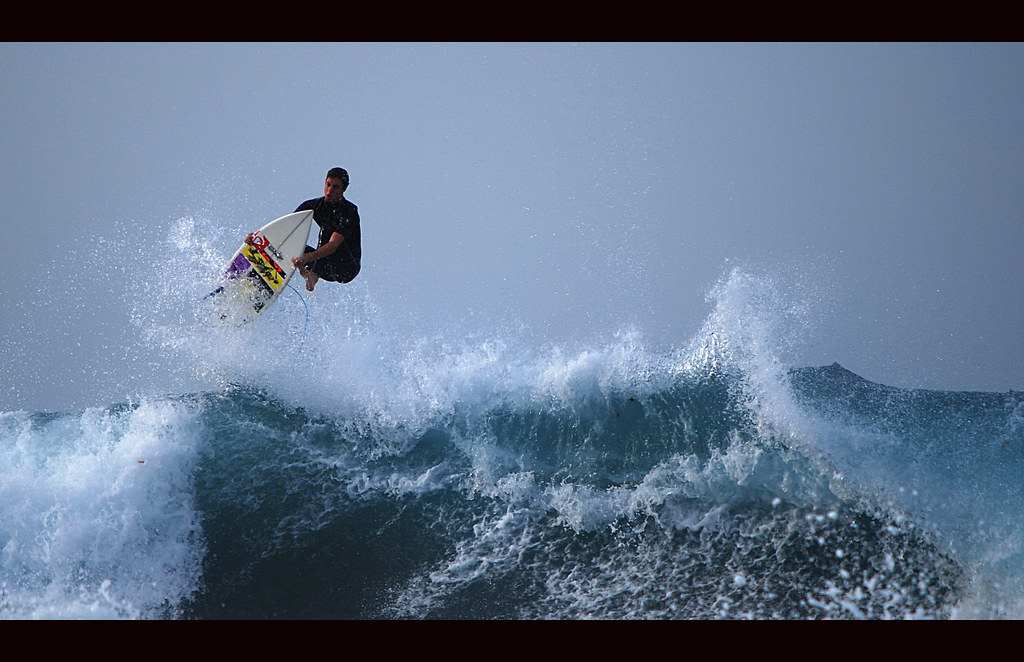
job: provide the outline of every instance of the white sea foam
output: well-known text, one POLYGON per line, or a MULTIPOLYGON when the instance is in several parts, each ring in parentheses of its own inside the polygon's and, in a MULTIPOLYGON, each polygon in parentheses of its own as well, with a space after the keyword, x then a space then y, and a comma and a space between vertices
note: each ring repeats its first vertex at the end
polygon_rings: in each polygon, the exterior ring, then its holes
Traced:
MULTIPOLYGON (((577 532, 604 531, 621 519, 651 515, 673 531, 713 529, 726 507, 747 498, 826 511, 837 498, 873 500, 877 505, 922 517, 974 575, 978 603, 968 613, 1016 613, 1021 552, 1019 527, 999 515, 1001 503, 1018 512, 1017 494, 1005 481, 981 484, 989 454, 969 465, 978 474, 960 482, 954 499, 942 491, 950 484, 949 453, 920 454, 893 434, 825 419, 796 401, 786 375, 811 314, 806 291, 789 291, 777 279, 732 269, 711 292, 712 311, 698 335, 672 352, 649 352, 639 331, 626 331, 602 341, 576 346, 537 346, 517 335, 465 336, 457 332, 417 338, 393 332, 375 308, 371 282, 358 278, 339 297, 288 291, 256 324, 238 329, 210 327, 199 302, 215 281, 218 248, 232 232, 182 219, 177 260, 192 279, 139 281, 135 317, 146 343, 129 357, 163 373, 162 389, 180 393, 185 383, 207 391, 238 383, 266 393, 275 401, 336 423, 348 437, 372 445, 361 449, 372 460, 407 455, 429 429, 441 429, 469 467, 465 476, 456 458, 407 472, 375 472, 353 458, 322 452, 312 460, 336 469, 338 479, 352 495, 383 494, 407 497, 456 488, 506 504, 425 578, 423 591, 472 581, 488 569, 508 565, 529 545, 539 513, 553 512, 560 525, 577 532), (750 426, 702 459, 686 453, 664 455, 641 475, 610 485, 592 485, 562 466, 559 481, 546 482, 545 454, 589 468, 591 458, 559 446, 577 443, 601 456, 602 408, 629 398, 660 397, 678 383, 711 375, 727 375, 750 426), (515 439, 501 438, 493 429, 503 418, 528 421, 515 439), (983 537, 963 527, 964 519, 981 515, 987 521, 983 537), (530 426, 541 418, 565 425, 545 433, 530 426), (278 336, 266 332, 275 324, 287 330, 278 336)), ((4 482, 0 488, 0 542, 4 563, 1 607, 14 617, 147 616, 188 594, 196 586, 201 548, 188 481, 204 433, 190 429, 192 413, 168 400, 153 400, 128 411, 93 411, 40 423, 23 414, 4 414, 4 482)), ((693 422, 684 415, 663 423, 685 438, 693 422)), ((819 596, 838 605, 848 596, 819 596)), ((610 595, 630 586, 604 586, 610 595)))
POLYGON ((0 618, 133 618, 157 615, 196 589, 203 550, 190 484, 199 442, 189 414, 167 401, 116 411, 89 409, 81 414, 33 419, 25 413, 0 413, 0 466, 4 466, 0 488, 0 618))

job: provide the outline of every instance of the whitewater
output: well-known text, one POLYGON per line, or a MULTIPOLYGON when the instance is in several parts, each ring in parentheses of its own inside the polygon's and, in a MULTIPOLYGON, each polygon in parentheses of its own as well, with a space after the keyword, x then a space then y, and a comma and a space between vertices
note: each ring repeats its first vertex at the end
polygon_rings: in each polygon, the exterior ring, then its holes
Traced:
MULTIPOLYGON (((865 380, 840 366, 791 366, 784 347, 806 312, 785 297, 771 277, 731 268, 708 294, 712 309, 699 332, 670 349, 650 349, 637 329, 561 346, 537 343, 515 334, 421 336, 388 328, 365 277, 326 297, 288 291, 258 322, 239 329, 213 324, 202 302, 238 229, 188 217, 175 221, 163 248, 192 276, 181 280, 125 279, 143 354, 167 375, 161 387, 82 411, 0 411, 0 619, 1014 619, 1024 617, 1024 395, 893 388, 865 380), (288 330, 277 337, 267 331, 276 323, 288 330)), ((138 274, 145 258, 124 241, 116 269, 138 274)))

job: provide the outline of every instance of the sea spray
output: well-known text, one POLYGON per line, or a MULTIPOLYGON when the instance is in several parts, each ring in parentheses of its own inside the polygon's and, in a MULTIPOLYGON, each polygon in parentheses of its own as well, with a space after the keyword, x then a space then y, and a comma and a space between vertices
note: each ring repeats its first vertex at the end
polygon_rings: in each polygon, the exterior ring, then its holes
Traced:
POLYGON ((143 394, 83 413, 4 414, 0 445, 6 455, 1 516, 3 616, 73 617, 90 610, 117 618, 846 618, 855 619, 1013 616, 1021 568, 1015 515, 1020 511, 1020 488, 1010 479, 1021 466, 1020 394, 962 394, 950 399, 875 385, 831 367, 793 370, 794 344, 808 323, 808 299, 781 279, 733 268, 711 292, 712 312, 697 335, 669 350, 651 350, 638 329, 562 345, 543 345, 502 329, 486 334, 398 332, 378 312, 369 278, 332 297, 286 295, 257 323, 241 329, 210 328, 202 313, 201 296, 215 279, 218 247, 234 243, 235 229, 183 220, 183 231, 166 249, 189 277, 171 285, 157 275, 135 279, 130 300, 140 338, 126 349, 130 366, 151 368, 156 375, 143 394), (84 530, 119 531, 102 509, 112 500, 118 513, 142 513, 148 525, 131 527, 128 542, 100 555, 87 545, 30 545, 72 530, 54 518, 53 504, 76 504, 84 530), (99 456, 108 470, 82 497, 47 473, 70 452, 71 466, 89 467, 99 456), (176 455, 150 466, 152 453, 131 452, 116 460, 103 444, 126 450, 131 439, 176 455), (80 432, 84 420, 113 420, 111 432, 80 432), (133 462, 131 469, 165 468, 156 483, 116 462, 133 462), (954 485, 953 499, 941 498, 942 484, 954 485), (170 535, 170 557, 155 551, 170 535), (95 567, 84 584, 75 573, 95 567))

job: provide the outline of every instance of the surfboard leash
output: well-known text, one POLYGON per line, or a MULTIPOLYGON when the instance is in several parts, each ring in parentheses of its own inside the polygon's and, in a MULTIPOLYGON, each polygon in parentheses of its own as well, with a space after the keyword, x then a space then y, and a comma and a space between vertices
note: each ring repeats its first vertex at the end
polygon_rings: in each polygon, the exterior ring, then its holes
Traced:
POLYGON ((305 319, 304 326, 302 334, 302 342, 304 342, 305 337, 308 326, 308 317, 309 319, 308 305, 304 298, 298 290, 289 282, 287 285, 291 290, 295 292, 302 302, 304 306, 305 312, 305 319))

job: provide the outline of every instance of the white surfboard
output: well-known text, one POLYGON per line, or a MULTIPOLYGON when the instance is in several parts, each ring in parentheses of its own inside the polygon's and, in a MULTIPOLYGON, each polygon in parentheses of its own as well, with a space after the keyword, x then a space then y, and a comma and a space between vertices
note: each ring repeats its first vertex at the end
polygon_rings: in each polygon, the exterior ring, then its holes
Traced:
POLYGON ((228 263, 224 271, 225 283, 212 293, 220 319, 240 323, 251 321, 277 299, 296 270, 290 261, 304 252, 312 222, 313 211, 300 211, 283 216, 270 222, 254 234, 253 245, 243 243, 228 263))

